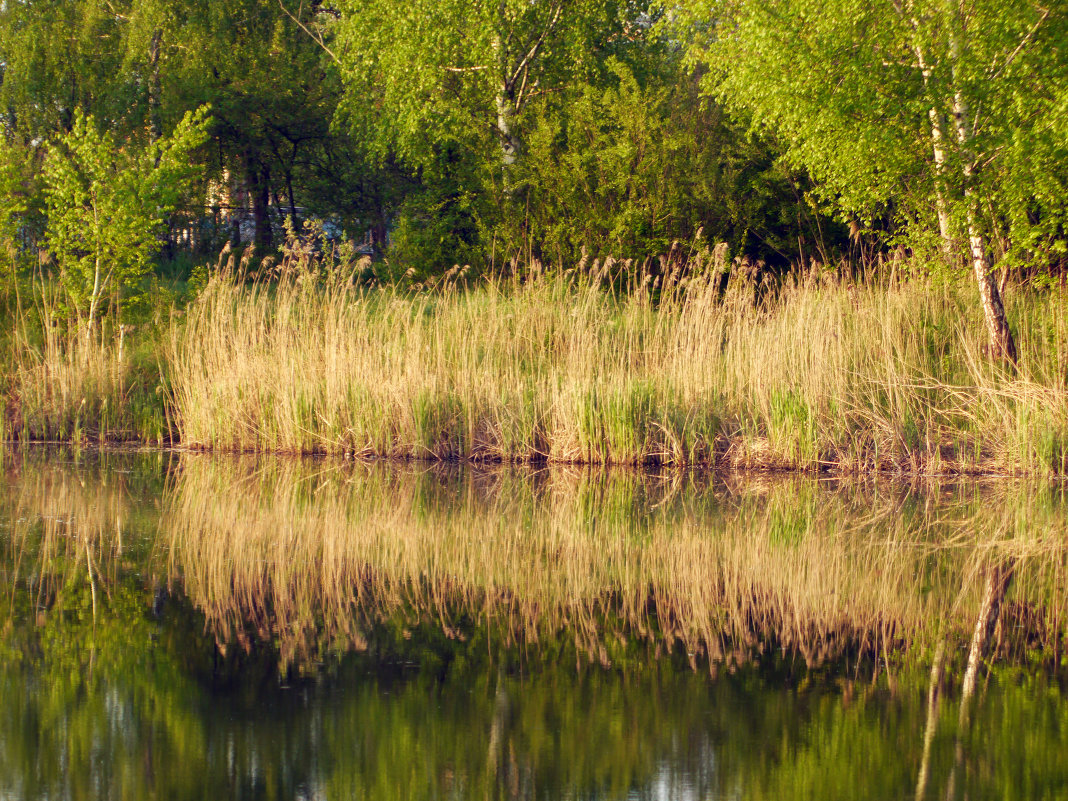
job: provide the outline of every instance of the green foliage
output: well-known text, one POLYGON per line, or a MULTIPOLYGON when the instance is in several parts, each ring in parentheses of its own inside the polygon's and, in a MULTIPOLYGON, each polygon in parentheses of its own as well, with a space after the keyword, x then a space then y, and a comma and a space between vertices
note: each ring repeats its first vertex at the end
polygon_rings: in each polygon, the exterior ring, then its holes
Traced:
POLYGON ((26 224, 26 216, 31 207, 31 192, 26 190, 33 184, 32 175, 27 174, 33 165, 32 152, 0 137, 0 250, 5 251, 0 255, 13 262, 16 257, 20 228, 26 224))
POLYGON ((998 255, 1059 258, 1064 249, 1064 198, 1068 186, 1063 133, 1068 120, 1068 64, 1058 43, 1068 34, 1068 11, 1062 6, 1041 7, 1029 0, 984 0, 959 8, 955 4, 794 0, 741 0, 727 4, 704 0, 690 5, 698 34, 691 54, 711 65, 705 87, 760 129, 778 136, 791 163, 810 171, 823 197, 836 205, 845 218, 871 225, 886 219, 905 225, 919 239, 934 228, 936 209, 945 208, 958 248, 974 223, 977 235, 992 234, 998 255))
MULTIPOLYGON (((557 0, 547 3, 531 3, 520 0, 490 3, 373 0, 343 4, 337 43, 348 93, 345 101, 354 124, 371 134, 380 153, 393 150, 417 166, 435 160, 438 146, 459 143, 479 148, 478 156, 500 163, 501 138, 510 134, 499 127, 499 115, 519 116, 533 98, 598 74, 603 58, 622 47, 619 35, 638 12, 615 0, 557 0), (360 108, 374 99, 373 108, 360 108)), ((510 132, 521 140, 522 130, 510 132)))
POLYGON ((184 116, 172 134, 145 150, 119 148, 111 134, 99 132, 92 117, 76 111, 71 132, 49 146, 43 174, 48 221, 47 243, 57 259, 72 305, 92 323, 102 301, 110 292, 130 292, 144 277, 151 255, 159 246, 158 236, 165 216, 178 205, 194 173, 189 156, 204 141, 208 119, 206 107, 184 116))
POLYGON ((484 254, 483 237, 486 233, 480 225, 480 219, 484 219, 485 200, 473 187, 471 175, 462 153, 451 149, 440 153, 436 162, 423 170, 421 186, 408 192, 397 208, 387 256, 395 275, 408 274, 409 278, 418 280, 444 272, 457 265, 482 263, 484 254))
POLYGON ((641 73, 617 59, 607 62, 608 81, 579 84, 558 97, 547 99, 532 110, 527 153, 519 171, 527 200, 526 218, 502 221, 501 228, 514 231, 513 238, 525 237, 542 257, 564 265, 578 261, 583 251, 591 256, 641 258, 668 252, 676 240, 688 245, 703 231, 706 242, 728 241, 735 252, 782 259, 797 252, 799 234, 817 237, 812 225, 799 226, 791 176, 777 164, 770 149, 727 119, 720 107, 700 97, 697 78, 685 72, 670 54, 659 52, 659 63, 641 73), (779 209, 786 209, 785 220, 779 217, 779 209))

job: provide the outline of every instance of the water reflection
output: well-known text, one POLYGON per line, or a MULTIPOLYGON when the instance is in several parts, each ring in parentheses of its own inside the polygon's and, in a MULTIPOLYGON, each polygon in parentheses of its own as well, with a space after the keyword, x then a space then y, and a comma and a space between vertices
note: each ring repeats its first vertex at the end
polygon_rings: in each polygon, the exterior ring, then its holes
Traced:
POLYGON ((177 456, 117 456, 64 465, 52 455, 9 463, 0 508, 0 632, 0 798, 885 798, 1005 797, 1007 787, 1054 798, 1068 786, 1068 704, 1056 679, 1064 626, 1065 498, 1049 488, 1014 484, 930 486, 832 484, 810 480, 723 481, 693 476, 574 472, 465 471, 177 456), (985 650, 1000 667, 979 677, 965 703, 967 666, 996 567, 1015 567, 985 650))
POLYGON ((610 665, 638 643, 657 653, 679 649, 714 668, 761 658, 768 649, 801 654, 810 666, 847 655, 886 658, 892 649, 970 635, 991 566, 1010 561, 1018 567, 1001 648, 1058 647, 1068 593, 1065 582, 1064 497, 1059 491, 1013 484, 904 487, 890 484, 836 484, 808 479, 744 479, 728 483, 690 474, 438 470, 191 458, 183 461, 165 505, 161 532, 170 549, 169 567, 226 642, 254 624, 256 635, 278 637, 285 660, 316 658, 315 648, 361 648, 368 625, 403 613, 438 620, 443 630, 461 637, 464 620, 493 621, 507 642, 538 643, 567 631, 589 658, 610 665))

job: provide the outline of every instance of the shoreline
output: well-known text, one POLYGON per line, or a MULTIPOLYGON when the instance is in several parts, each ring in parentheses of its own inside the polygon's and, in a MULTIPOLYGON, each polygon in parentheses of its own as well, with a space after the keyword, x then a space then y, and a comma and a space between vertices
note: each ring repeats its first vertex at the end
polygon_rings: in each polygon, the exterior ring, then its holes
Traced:
POLYGON ((1018 369, 1010 371, 987 356, 979 304, 965 286, 918 281, 890 286, 785 282, 775 297, 757 304, 741 280, 721 290, 696 280, 664 297, 613 294, 595 282, 556 276, 430 293, 359 289, 347 284, 312 288, 297 278, 249 285, 225 275, 215 277, 183 311, 129 337, 104 325, 91 342, 76 332, 47 327, 40 346, 25 337, 13 345, 2 404, 0 440, 149 444, 224 452, 314 453, 356 458, 583 465, 596 464, 834 474, 1045 476, 1068 474, 1068 290, 1020 295, 1011 309, 1021 349, 1018 369))
POLYGON ((530 458, 506 458, 498 456, 462 455, 417 455, 397 453, 339 453, 323 450, 254 449, 217 448, 176 442, 162 443, 127 439, 107 441, 90 438, 83 440, 0 440, 0 456, 19 451, 51 448, 114 453, 171 453, 224 458, 260 458, 366 464, 443 466, 479 469, 512 468, 580 470, 633 471, 641 473, 700 474, 706 475, 808 477, 826 479, 882 479, 905 482, 918 480, 959 479, 992 480, 1022 480, 1061 483, 1068 481, 1068 474, 1029 472, 1024 469, 998 468, 963 462, 939 471, 877 467, 850 469, 829 461, 817 466, 790 465, 779 462, 754 462, 725 456, 710 462, 681 463, 653 460, 641 462, 607 462, 554 459, 550 457, 530 458))

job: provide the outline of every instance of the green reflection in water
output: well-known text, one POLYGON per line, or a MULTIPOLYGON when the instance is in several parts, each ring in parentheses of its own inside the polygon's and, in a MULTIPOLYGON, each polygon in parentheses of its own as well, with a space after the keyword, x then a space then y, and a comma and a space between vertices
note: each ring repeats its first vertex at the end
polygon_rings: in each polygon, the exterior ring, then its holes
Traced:
POLYGON ((74 466, 25 458, 5 472, 0 562, 8 591, 0 601, 0 798, 912 798, 915 793, 927 727, 926 676, 908 654, 927 654, 925 620, 940 606, 963 627, 974 614, 976 553, 1022 560, 1010 601, 1023 635, 1006 632, 1001 655, 1012 660, 981 687, 969 727, 957 732, 961 654, 951 660, 930 754, 926 797, 943 798, 952 779, 959 798, 1068 798, 1068 705, 1047 667, 1058 663, 1063 554, 1049 532, 1064 532, 1063 498, 1044 487, 820 487, 811 481, 729 485, 666 476, 431 472, 111 455, 74 466), (835 634, 835 620, 861 638, 894 621, 889 649, 857 645, 805 665, 803 635, 772 630, 804 615, 835 634), (741 578, 700 602, 685 597, 696 585, 670 576, 687 561, 706 569, 724 559, 741 578), (757 590, 781 608, 745 630, 726 607, 730 589, 757 590), (687 646, 714 641, 729 649, 743 636, 758 637, 737 660, 701 658, 693 671, 687 646), (790 592, 791 578, 809 593, 846 581, 856 606, 790 592), (340 597, 346 581, 364 585, 340 597))

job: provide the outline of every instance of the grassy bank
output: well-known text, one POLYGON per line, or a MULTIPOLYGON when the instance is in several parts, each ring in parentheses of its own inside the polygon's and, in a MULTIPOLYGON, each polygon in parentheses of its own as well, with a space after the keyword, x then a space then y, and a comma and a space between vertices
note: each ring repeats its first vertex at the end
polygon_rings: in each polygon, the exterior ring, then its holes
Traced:
POLYGON ((173 294, 157 287, 123 315, 106 318, 91 328, 70 312, 57 280, 9 281, 0 309, 5 328, 0 336, 0 441, 84 443, 160 443, 173 440, 178 433, 168 417, 173 408, 165 391, 163 356, 165 333, 170 323, 173 294))
POLYGON ((219 277, 211 283, 174 328, 167 356, 182 441, 187 445, 240 450, 319 451, 360 455, 597 463, 727 464, 735 466, 857 470, 1064 472, 1068 453, 1068 309, 1063 291, 1018 296, 1010 312, 1022 350, 1019 372, 1010 376, 988 359, 978 303, 971 288, 919 280, 888 286, 811 278, 770 288, 736 280, 722 294, 714 278, 696 278, 663 288, 649 280, 620 293, 605 290, 608 274, 556 275, 415 294, 389 289, 364 292, 341 282, 323 289, 295 276, 275 285, 243 286, 219 277))
POLYGON ((620 289, 612 268, 500 281, 447 281, 435 289, 361 288, 348 281, 292 268, 274 282, 246 282, 222 270, 171 322, 130 333, 106 328, 88 342, 64 329, 45 326, 38 345, 26 337, 9 347, 6 428, 22 439, 103 439, 170 440, 208 449, 331 453, 364 456, 590 463, 673 464, 856 471, 1065 473, 1068 466, 1068 296, 1063 289, 1013 293, 1009 313, 1021 349, 1019 370, 1011 373, 990 361, 978 302, 970 285, 919 279, 899 283, 855 282, 828 275, 761 285, 733 277, 724 292, 713 277, 664 282, 651 278, 620 289))

